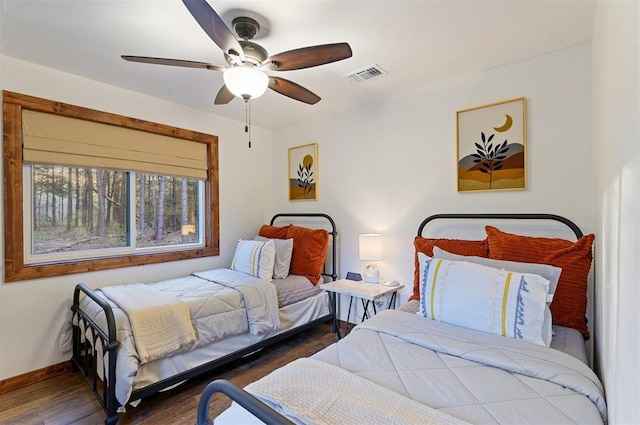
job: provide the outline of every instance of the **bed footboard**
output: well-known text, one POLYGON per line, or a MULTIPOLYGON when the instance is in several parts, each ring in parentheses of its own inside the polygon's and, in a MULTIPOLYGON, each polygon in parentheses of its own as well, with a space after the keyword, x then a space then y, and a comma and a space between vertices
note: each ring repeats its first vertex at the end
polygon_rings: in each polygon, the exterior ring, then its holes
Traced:
POLYGON ((118 414, 117 410, 119 406, 115 396, 115 389, 117 349, 120 345, 118 341, 114 316, 110 305, 84 284, 78 284, 75 288, 72 308, 73 342, 72 364, 75 372, 80 371, 107 414, 105 424, 110 425, 115 424, 118 420, 118 414), (106 329, 102 328, 80 308, 81 293, 90 298, 99 305, 104 312, 106 323, 106 329))
POLYGON ((293 425, 294 423, 253 396, 249 393, 238 387, 229 381, 221 379, 213 381, 205 387, 198 404, 197 417, 196 425, 212 425, 213 423, 209 415, 209 405, 214 395, 219 392, 224 394, 237 403, 266 424, 287 425, 293 425))

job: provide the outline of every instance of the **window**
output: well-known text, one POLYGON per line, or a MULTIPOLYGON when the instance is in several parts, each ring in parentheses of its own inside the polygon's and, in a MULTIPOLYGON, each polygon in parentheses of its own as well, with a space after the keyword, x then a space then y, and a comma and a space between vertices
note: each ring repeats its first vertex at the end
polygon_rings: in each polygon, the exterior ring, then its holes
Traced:
POLYGON ((219 253, 217 157, 217 137, 4 91, 4 130, 5 282, 214 255, 219 253))
POLYGON ((162 252, 203 246, 201 224, 203 182, 196 179, 113 170, 41 165, 23 165, 24 182, 23 188, 25 211, 23 218, 25 222, 25 263, 53 263, 65 260, 133 254, 137 252, 162 252))

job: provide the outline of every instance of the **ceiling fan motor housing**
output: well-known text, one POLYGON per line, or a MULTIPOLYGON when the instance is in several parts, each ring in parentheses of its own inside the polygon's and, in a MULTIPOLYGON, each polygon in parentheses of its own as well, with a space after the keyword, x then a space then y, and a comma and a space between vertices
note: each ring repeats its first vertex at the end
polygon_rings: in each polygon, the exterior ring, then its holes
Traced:
MULTIPOLYGON (((268 56, 268 52, 261 46, 255 43, 248 41, 256 36, 259 31, 260 27, 259 23, 253 19, 248 17, 237 17, 232 22, 233 29, 241 40, 239 42, 243 50, 245 60, 243 64, 253 66, 261 66, 263 62, 268 56)), ((225 59, 231 66, 238 65, 235 58, 225 54, 225 59)))
MULTIPOLYGON (((263 61, 267 59, 268 55, 267 51, 261 46, 255 43, 247 41, 238 41, 243 49, 244 57, 244 65, 257 66, 262 66, 263 61)), ((238 65, 236 57, 225 54, 225 58, 228 63, 233 66, 238 65)))
POLYGON ((260 26, 258 22, 252 18, 246 17, 238 17, 232 20, 232 25, 233 29, 241 40, 250 40, 254 38, 260 30, 260 26))

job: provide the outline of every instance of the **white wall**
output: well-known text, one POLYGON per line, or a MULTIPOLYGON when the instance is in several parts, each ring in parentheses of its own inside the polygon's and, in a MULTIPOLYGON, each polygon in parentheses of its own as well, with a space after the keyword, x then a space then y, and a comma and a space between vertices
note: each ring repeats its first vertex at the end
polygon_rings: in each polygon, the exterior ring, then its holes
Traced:
POLYGON ((640 348, 639 311, 640 241, 638 188, 640 184, 639 71, 640 56, 638 50, 640 10, 637 2, 600 0, 597 10, 592 54, 588 43, 406 94, 337 115, 325 116, 274 132, 254 128, 254 146, 250 151, 237 122, 149 97, 0 56, 0 88, 218 135, 220 140, 221 257, 123 269, 0 285, 0 380, 68 359, 57 352, 57 336, 76 281, 95 286, 112 282, 148 281, 182 274, 190 270, 229 264, 235 238, 251 236, 271 211, 322 211, 333 215, 339 227, 341 277, 349 270, 360 271, 364 264, 357 259, 357 233, 377 230, 384 234, 385 260, 380 264, 384 278, 396 278, 408 285, 402 292, 402 302, 410 295, 413 269, 412 240, 418 223, 429 214, 441 212, 553 212, 572 218, 587 233, 595 230, 597 275, 596 301, 596 365, 605 384, 611 424, 640 423, 640 348), (527 97, 528 190, 461 194, 456 192, 455 111, 519 96, 527 97), (287 199, 287 148, 311 142, 319 142, 319 201, 290 203, 287 199), (258 177, 272 167, 272 182, 258 177))
POLYGON ((446 212, 548 212, 563 215, 573 220, 587 233, 593 231, 591 178, 593 170, 591 155, 591 44, 577 46, 392 98, 343 113, 319 118, 275 131, 273 138, 273 181, 275 210, 324 211, 334 216, 340 232, 340 277, 348 271, 361 271, 365 263, 358 260, 357 243, 359 233, 373 231, 382 232, 385 258, 380 264, 382 278, 399 280, 406 285, 401 294, 401 301, 405 301, 411 293, 413 274, 413 239, 420 221, 431 214, 446 212), (521 96, 527 97, 527 190, 474 193, 458 193, 456 175, 456 111, 521 96), (289 202, 287 188, 287 148, 309 142, 319 142, 319 200, 315 202, 289 202))
POLYGON ((593 166, 595 177, 595 215, 597 223, 597 249, 598 259, 596 299, 596 367, 605 385, 608 403, 610 424, 640 424, 640 278, 640 199, 638 194, 640 183, 640 6, 637 1, 600 1, 597 7, 593 41, 594 107, 594 139, 593 166))
POLYGON ((81 281, 92 287, 119 282, 146 282, 178 276, 193 271, 230 264, 236 240, 241 237, 253 237, 272 209, 271 198, 271 182, 261 177, 271 170, 271 131, 254 127, 252 131, 252 149, 248 148, 243 123, 232 121, 221 117, 50 69, 45 68, 0 55, 0 89, 6 90, 174 126, 219 136, 220 256, 176 262, 12 283, 0 284, 0 380, 68 360, 70 354, 59 354, 57 337, 72 298, 74 285, 81 281))

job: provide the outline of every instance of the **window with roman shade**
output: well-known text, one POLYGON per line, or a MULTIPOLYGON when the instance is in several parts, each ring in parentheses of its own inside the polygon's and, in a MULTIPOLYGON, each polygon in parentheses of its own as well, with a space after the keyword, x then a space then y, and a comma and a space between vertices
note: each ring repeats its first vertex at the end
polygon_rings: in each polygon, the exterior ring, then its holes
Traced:
POLYGON ((4 142, 5 282, 215 255, 219 254, 218 152, 216 136, 5 91, 3 95, 4 142))

